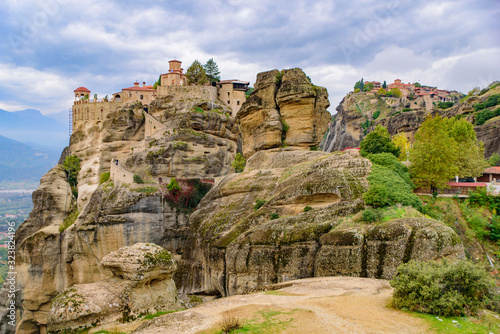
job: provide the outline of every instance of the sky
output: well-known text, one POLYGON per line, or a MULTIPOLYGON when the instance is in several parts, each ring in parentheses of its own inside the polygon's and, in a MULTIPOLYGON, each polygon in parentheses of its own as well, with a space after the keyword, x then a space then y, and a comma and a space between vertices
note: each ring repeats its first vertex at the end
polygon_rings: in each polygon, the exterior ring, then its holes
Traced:
POLYGON ((134 81, 153 83, 168 70, 168 61, 172 59, 182 60, 184 70, 196 59, 203 63, 212 58, 217 62, 223 79, 241 79, 254 84, 257 73, 273 69, 302 68, 315 84, 328 88, 331 106, 329 110, 333 115, 338 104, 359 79, 391 82, 398 78, 405 82, 414 82, 466 93, 475 86, 483 88, 495 80, 500 80, 500 0, 440 1, 352 1, 276 0, 272 1, 208 0, 98 0, 79 1, 67 0, 0 0, 0 109, 11 111, 33 108, 47 114, 67 111, 73 100, 73 90, 81 86, 86 87, 101 98, 133 85, 134 81))

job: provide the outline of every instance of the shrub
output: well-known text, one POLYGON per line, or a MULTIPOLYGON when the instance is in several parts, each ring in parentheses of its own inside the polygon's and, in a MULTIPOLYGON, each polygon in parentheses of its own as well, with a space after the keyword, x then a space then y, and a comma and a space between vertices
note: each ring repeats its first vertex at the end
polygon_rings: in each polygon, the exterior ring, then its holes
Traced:
POLYGON ((388 131, 384 126, 378 125, 375 130, 369 133, 363 140, 360 144, 360 154, 365 157, 370 154, 384 153, 385 152, 394 154, 395 157, 398 157, 400 153, 400 149, 392 142, 388 131))
POLYGON ((229 333, 233 331, 242 327, 242 325, 237 317, 232 316, 227 313, 223 315, 223 318, 219 324, 223 333, 229 333))
POLYGON ((397 308, 406 310, 451 317, 452 316, 475 315, 488 301, 493 295, 494 282, 481 267, 465 260, 453 263, 444 262, 440 263, 412 262, 400 265, 395 276, 389 283, 394 289, 392 305, 397 308))
POLYGON ((138 184, 143 184, 144 182, 142 178, 138 175, 134 174, 133 179, 134 182, 138 184))
POLYGON ((306 206, 305 208, 304 206, 303 212, 307 212, 312 210, 312 207, 310 206, 306 206))
POLYGON ((270 215, 270 219, 272 220, 277 219, 280 217, 278 213, 273 213, 270 215))
POLYGON ((65 218, 63 222, 60 226, 59 228, 59 232, 61 233, 69 227, 75 222, 79 215, 79 213, 77 210, 73 210, 73 211, 69 213, 69 215, 65 218))
POLYGON ((100 174, 99 183, 102 184, 106 182, 110 179, 110 172, 105 172, 100 174))
POLYGON ((405 108, 401 111, 403 112, 407 112, 413 110, 410 108, 405 108))
POLYGON ((257 199, 255 201, 254 210, 256 211, 262 207, 266 202, 265 200, 257 199))
POLYGON ((176 193, 180 192, 181 188, 179 184, 178 183, 175 178, 172 178, 170 182, 167 186, 168 191, 172 193, 172 194, 176 194, 176 193))
POLYGON ((369 190, 363 194, 363 198, 366 204, 375 207, 384 207, 400 203, 406 206, 411 206, 420 211, 422 210, 422 201, 412 192, 413 184, 410 179, 406 166, 402 165, 395 157, 390 157, 391 154, 379 154, 369 155, 368 157, 372 162, 372 172, 368 178, 369 182, 369 190))
POLYGON ((490 230, 490 234, 489 236, 491 240, 495 241, 500 240, 500 220, 496 214, 496 210, 494 210, 495 213, 493 214, 491 218, 491 222, 488 226, 490 230))
POLYGON ((241 153, 237 153, 234 160, 231 163, 232 167, 234 168, 236 173, 240 173, 243 172, 246 165, 246 161, 242 154, 241 153))
POLYGON ((378 118, 380 114, 380 110, 377 110, 373 113, 372 118, 374 120, 378 118))
POLYGON ((497 117, 495 116, 500 116, 500 108, 495 109, 497 110, 485 110, 481 112, 478 112, 475 117, 475 124, 478 125, 482 125, 487 121, 492 118, 497 117))
POLYGON ((319 150, 318 146, 314 145, 312 146, 310 146, 310 151, 318 151, 319 150))
POLYGON ((499 154, 495 152, 489 157, 488 162, 491 166, 496 166, 500 160, 500 156, 499 154))
POLYGON ((455 104, 452 102, 438 102, 437 107, 438 108, 443 109, 447 109, 453 106, 455 104))
POLYGON ((496 94, 488 97, 488 99, 481 103, 475 104, 474 103, 474 107, 475 111, 478 111, 484 109, 500 104, 500 94, 496 94))
POLYGON ((365 209, 362 213, 361 219, 365 222, 376 222, 381 220, 382 219, 382 215, 380 211, 372 209, 365 209))

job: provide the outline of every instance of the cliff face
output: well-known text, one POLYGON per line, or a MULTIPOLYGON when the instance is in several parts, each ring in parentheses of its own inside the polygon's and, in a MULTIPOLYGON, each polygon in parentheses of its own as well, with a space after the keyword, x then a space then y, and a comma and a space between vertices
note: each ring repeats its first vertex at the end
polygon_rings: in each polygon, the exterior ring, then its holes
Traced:
MULTIPOLYGON (((78 176, 78 202, 74 199, 62 166, 58 166, 42 178, 40 186, 33 195, 34 209, 16 233, 17 253, 16 265, 18 273, 17 284, 19 292, 16 296, 17 333, 38 333, 46 330, 48 315, 53 299, 64 290, 78 284, 85 284, 108 279, 113 275, 100 262, 104 256, 125 246, 131 246, 140 242, 157 244, 174 253, 179 253, 187 237, 188 229, 188 219, 185 212, 174 207, 159 191, 158 177, 199 178, 212 178, 229 173, 232 169, 229 162, 233 160, 238 144, 238 130, 226 107, 196 99, 180 101, 167 96, 150 106, 149 112, 163 126, 146 138, 145 116, 139 104, 124 105, 111 112, 104 121, 92 126, 82 125, 74 130, 71 140, 70 151, 81 159, 81 170, 78 176), (141 185, 133 183, 120 185, 115 179, 99 186, 99 175, 109 170, 112 159, 118 159, 122 167, 152 183, 141 185), (76 220, 69 228, 60 233, 59 227, 68 219, 76 220)), ((10 333, 13 329, 0 325, 0 332, 10 333)), ((0 308, 0 317, 5 316, 5 308, 0 308)))
POLYGON ((257 151, 284 146, 300 147, 306 149, 312 146, 317 146, 326 130, 330 117, 327 109, 329 105, 328 94, 325 88, 312 85, 302 70, 296 68, 282 71, 275 70, 257 74, 255 89, 239 110, 236 118, 240 128, 243 144, 243 155, 248 158, 257 151))
MULTIPOLYGON (((391 136, 404 131, 408 138, 413 139, 415 133, 428 114, 435 113, 448 117, 462 116, 474 124, 476 114, 473 104, 485 102, 489 96, 500 93, 500 87, 497 87, 478 97, 472 97, 445 110, 422 107, 417 101, 409 101, 402 99, 380 97, 367 93, 350 93, 344 98, 336 109, 337 113, 331 123, 326 136, 321 142, 320 147, 327 152, 331 152, 344 149, 348 147, 358 147, 362 139, 379 124, 387 128, 391 136), (374 119, 374 114, 378 111, 379 116, 374 119), (410 111, 403 111, 405 109, 410 111)), ((492 153, 500 153, 500 118, 496 117, 488 121, 483 125, 475 127, 478 139, 485 143, 485 156, 489 157, 492 153)))
POLYGON ((190 231, 187 243, 176 279, 183 293, 205 293, 225 296, 249 292, 260 286, 305 277, 342 275, 381 278, 391 278, 399 264, 410 259, 426 260, 449 256, 454 257, 464 257, 463 247, 459 238, 452 229, 432 220, 423 218, 403 219, 372 227, 358 224, 343 224, 344 219, 365 208, 361 196, 367 188, 367 177, 371 170, 369 161, 359 156, 357 152, 325 154, 320 152, 282 151, 260 151, 249 159, 245 172, 227 176, 210 191, 190 218, 190 231), (257 200, 264 200, 265 204, 256 210, 257 200))

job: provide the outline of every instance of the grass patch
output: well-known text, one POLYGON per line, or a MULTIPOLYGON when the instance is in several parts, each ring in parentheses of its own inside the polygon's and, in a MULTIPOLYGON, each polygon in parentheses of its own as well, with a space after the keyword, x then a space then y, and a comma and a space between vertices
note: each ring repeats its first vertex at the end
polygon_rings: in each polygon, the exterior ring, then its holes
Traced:
POLYGON ((69 227, 75 222, 79 215, 79 211, 78 211, 75 209, 65 218, 63 222, 60 226, 59 228, 59 232, 61 233, 69 227))
POLYGON ((464 317, 437 317, 432 315, 417 313, 408 313, 414 316, 426 320, 429 324, 431 329, 438 333, 454 334, 471 333, 498 333, 500 330, 500 320, 488 314, 480 318, 464 317))
POLYGON ((182 309, 183 310, 178 310, 164 311, 160 311, 153 314, 149 314, 144 317, 143 319, 146 320, 150 320, 163 315, 173 313, 184 310, 182 309))
POLYGON ((156 193, 158 191, 158 187, 142 187, 140 188, 136 188, 132 189, 133 191, 141 193, 150 194, 156 193))

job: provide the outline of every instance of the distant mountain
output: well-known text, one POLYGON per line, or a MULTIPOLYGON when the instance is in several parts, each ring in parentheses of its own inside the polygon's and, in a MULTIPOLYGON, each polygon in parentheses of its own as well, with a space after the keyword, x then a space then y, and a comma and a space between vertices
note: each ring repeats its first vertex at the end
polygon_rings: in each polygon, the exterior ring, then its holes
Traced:
POLYGON ((29 109, 13 112, 11 112, 0 109, 0 135, 10 138, 20 142, 31 142, 51 147, 60 152, 69 142, 68 124, 64 123, 64 119, 58 120, 42 115, 39 110, 29 109))
POLYGON ((62 111, 58 113, 53 113, 45 115, 47 117, 55 120, 59 123, 62 124, 66 127, 68 126, 69 122, 69 112, 67 111, 62 111))
POLYGON ((28 145, 0 135, 0 181, 10 181, 37 180, 54 166, 57 164, 60 153, 55 150, 44 148, 34 148, 28 145))

